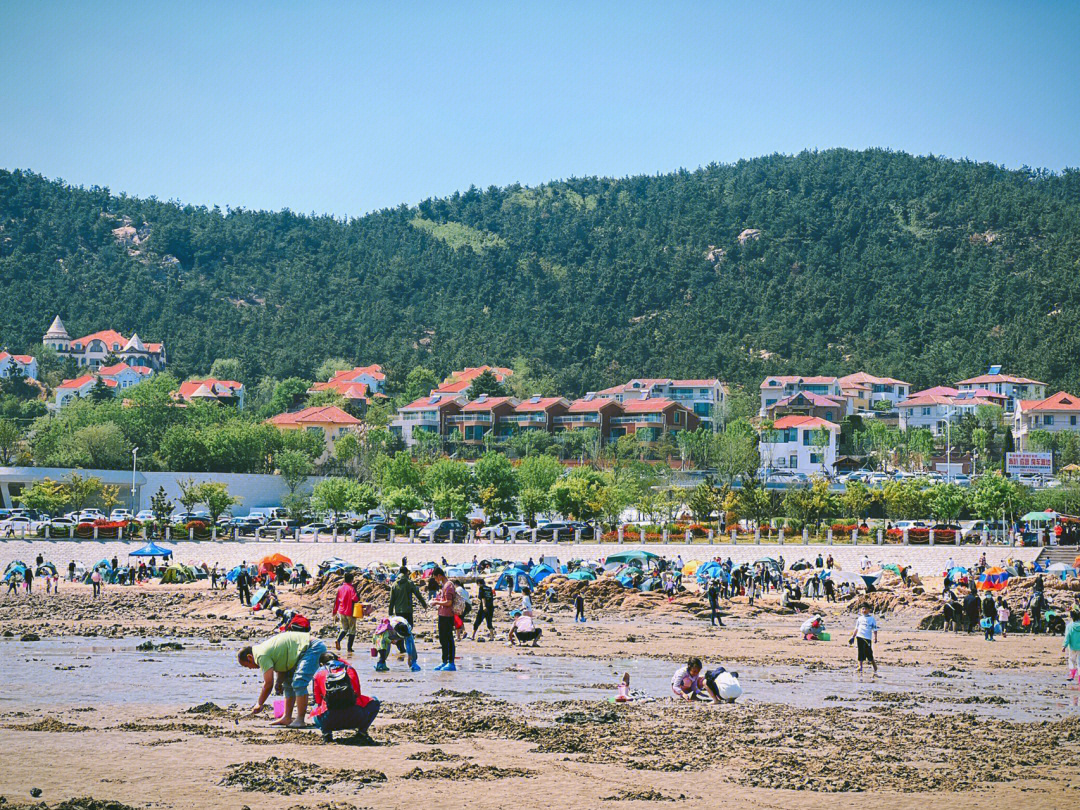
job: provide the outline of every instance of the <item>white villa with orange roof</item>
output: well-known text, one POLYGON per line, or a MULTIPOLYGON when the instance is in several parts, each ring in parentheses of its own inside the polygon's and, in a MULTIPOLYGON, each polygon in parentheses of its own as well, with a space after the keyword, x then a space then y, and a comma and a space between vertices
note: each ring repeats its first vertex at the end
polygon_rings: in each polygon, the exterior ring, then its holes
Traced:
POLYGON ((1042 430, 1054 433, 1070 430, 1080 432, 1080 397, 1062 391, 1042 400, 1021 400, 1015 412, 1013 432, 1018 450, 1029 451, 1029 436, 1031 431, 1042 430))
POLYGON ((446 435, 450 418, 460 413, 465 400, 462 396, 434 393, 418 399, 398 409, 398 413, 389 426, 390 431, 401 438, 406 447, 411 447, 417 442, 416 434, 422 432, 433 433, 440 436, 446 435))
POLYGON ((900 430, 928 429, 936 436, 945 435, 947 424, 955 424, 964 414, 974 414, 977 408, 985 405, 1001 407, 1002 403, 998 400, 976 396, 971 392, 959 392, 954 395, 921 392, 898 403, 899 425, 900 430))
POLYGON ((974 392, 982 389, 1009 398, 1004 402, 1006 413, 1012 413, 1021 400, 1043 400, 1046 396, 1046 383, 1031 379, 1001 373, 1001 366, 995 364, 989 368, 988 373, 957 382, 955 387, 961 392, 974 392))
POLYGON ((27 355, 19 355, 11 354, 6 351, 0 351, 0 378, 7 378, 11 373, 12 369, 16 367, 20 368, 25 376, 30 379, 37 379, 38 367, 37 361, 33 356, 27 355))
POLYGON ((78 366, 97 370, 110 354, 132 367, 160 370, 167 364, 164 343, 144 343, 136 333, 129 338, 114 330, 104 330, 76 339, 71 339, 60 317, 56 316, 49 329, 43 337, 43 344, 53 349, 63 358, 73 358, 78 366))
POLYGON ((818 417, 792 414, 780 417, 772 423, 772 429, 762 429, 759 448, 762 466, 773 470, 784 470, 812 475, 824 473, 834 474, 840 425, 818 417))
POLYGON ((863 372, 858 372, 838 378, 842 391, 847 389, 856 390, 864 394, 872 409, 875 402, 884 401, 889 402, 891 408, 896 406, 898 402, 908 397, 910 390, 910 383, 889 377, 879 377, 863 372))
POLYGON ((386 376, 381 365, 374 364, 337 372, 328 381, 315 383, 308 389, 308 393, 317 393, 323 391, 333 391, 363 410, 370 404, 373 398, 386 399, 384 391, 386 376))
POLYGON ((152 375, 152 370, 146 367, 132 366, 125 363, 118 363, 113 365, 100 367, 94 372, 86 374, 74 379, 64 380, 56 389, 53 406, 58 409, 70 404, 79 398, 88 397, 99 378, 115 395, 137 384, 152 375))

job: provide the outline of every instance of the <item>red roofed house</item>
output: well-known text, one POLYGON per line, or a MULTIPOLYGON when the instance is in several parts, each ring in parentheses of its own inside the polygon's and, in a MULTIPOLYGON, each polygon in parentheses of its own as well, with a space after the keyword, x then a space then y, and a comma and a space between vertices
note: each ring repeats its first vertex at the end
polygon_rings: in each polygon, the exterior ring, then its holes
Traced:
MULTIPOLYGON (((64 380, 57 388, 55 393, 54 408, 62 408, 80 398, 88 397, 99 380, 98 376, 94 374, 86 374, 74 379, 64 380)), ((115 393, 118 383, 113 379, 106 379, 102 378, 102 382, 115 393)))
POLYGON ((721 412, 726 402, 727 385, 715 378, 701 379, 637 378, 625 383, 590 394, 623 403, 631 399, 654 398, 665 398, 682 404, 694 413, 699 419, 702 426, 712 428, 715 414, 721 412))
MULTIPOLYGON (((770 406, 774 405, 780 400, 800 392, 805 392, 837 398, 843 398, 843 391, 839 380, 835 377, 822 376, 816 377, 774 375, 766 378, 760 385, 761 397, 761 403, 759 415, 764 417, 767 413, 770 406)), ((845 415, 853 412, 853 406, 849 405, 845 415)))
POLYGON ((624 435, 632 433, 637 435, 640 441, 649 444, 658 442, 665 433, 686 430, 695 430, 700 424, 699 418, 691 411, 683 405, 666 398, 648 398, 646 399, 629 399, 622 403, 623 414, 611 419, 610 439, 615 440, 624 435))
POLYGON ((1080 397, 1064 392, 1060 392, 1041 400, 1020 400, 1015 414, 1013 431, 1018 450, 1025 451, 1031 450, 1028 443, 1030 431, 1042 430, 1054 433, 1068 430, 1080 431, 1080 397))
POLYGON ((785 470, 812 475, 823 473, 833 474, 835 470, 837 441, 840 429, 838 424, 814 416, 786 415, 774 421, 771 430, 763 430, 759 446, 762 466, 775 470, 785 470))
POLYGON ((335 442, 345 434, 359 432, 363 424, 361 420, 354 417, 336 406, 319 406, 306 408, 300 411, 280 414, 266 421, 282 430, 304 430, 323 433, 325 447, 323 455, 317 460, 321 463, 329 458, 333 451, 335 442))
POLYGON ((514 397, 490 397, 486 395, 480 395, 475 399, 462 405, 460 413, 448 418, 451 433, 460 429, 462 441, 468 444, 478 444, 483 442, 485 434, 494 431, 493 435, 499 435, 496 429, 504 418, 514 415, 519 402, 514 397))
POLYGON ((782 416, 792 414, 796 415, 815 416, 831 422, 840 422, 847 412, 848 404, 846 398, 827 396, 801 391, 797 393, 779 400, 768 407, 766 417, 774 420, 782 416))
POLYGON ((6 351, 0 351, 0 378, 7 378, 10 374, 12 369, 16 367, 20 368, 25 376, 29 379, 37 379, 38 367, 37 361, 33 356, 27 355, 17 355, 11 354, 6 351))
POLYGON ((973 414, 980 405, 996 405, 1001 406, 999 402, 961 392, 954 396, 938 394, 922 394, 913 396, 898 403, 899 421, 898 425, 900 430, 927 429, 937 436, 944 435, 947 424, 954 424, 964 414, 973 414))
POLYGON ((97 369, 110 354, 133 367, 161 370, 166 365, 166 355, 163 343, 143 343, 136 332, 129 339, 114 330, 105 330, 72 340, 58 315, 43 337, 43 344, 52 348, 63 358, 72 357, 78 366, 97 369))
POLYGON ((466 395, 473 381, 486 371, 490 371, 498 382, 502 383, 513 374, 513 369, 484 365, 477 367, 467 367, 461 371, 455 372, 447 377, 432 393, 460 395, 466 395))
POLYGON ((464 398, 446 394, 432 393, 398 409, 398 413, 389 426, 390 431, 400 437, 407 447, 413 446, 417 442, 416 434, 423 432, 433 433, 444 437, 449 431, 449 419, 460 413, 464 398))
POLYGON ((376 363, 368 366, 358 367, 348 370, 336 372, 328 381, 315 383, 308 389, 308 393, 316 393, 322 391, 333 391, 360 408, 361 412, 368 406, 373 398, 386 399, 383 389, 386 377, 381 366, 376 363))
POLYGON ((1002 374, 1000 366, 994 365, 989 368, 988 373, 957 382, 956 386, 962 394, 966 391, 971 392, 984 389, 990 392, 1008 397, 1005 407, 1007 413, 1012 413, 1020 400, 1043 400, 1046 396, 1046 383, 1026 378, 1002 374))
MULTIPOLYGON (((614 399, 588 393, 584 398, 578 399, 570 403, 565 413, 554 417, 554 427, 555 431, 594 428, 600 431, 601 441, 605 444, 611 440, 612 420, 616 417, 625 414, 622 405, 614 399)), ((620 435, 625 434, 625 429, 620 427, 620 435)))
POLYGON ((554 432, 556 418, 567 413, 570 403, 565 398, 533 396, 519 402, 511 414, 501 416, 496 426, 496 436, 503 438, 525 430, 542 430, 550 433, 554 432))
POLYGON ((852 386, 869 386, 868 397, 871 409, 876 401, 888 401, 891 407, 895 407, 898 402, 908 397, 910 390, 910 384, 890 377, 877 377, 864 372, 857 372, 840 378, 839 382, 842 389, 852 386))
POLYGON ((243 408, 245 392, 244 384, 236 381, 207 378, 189 380, 181 384, 175 398, 186 402, 201 401, 232 405, 239 409, 243 408))

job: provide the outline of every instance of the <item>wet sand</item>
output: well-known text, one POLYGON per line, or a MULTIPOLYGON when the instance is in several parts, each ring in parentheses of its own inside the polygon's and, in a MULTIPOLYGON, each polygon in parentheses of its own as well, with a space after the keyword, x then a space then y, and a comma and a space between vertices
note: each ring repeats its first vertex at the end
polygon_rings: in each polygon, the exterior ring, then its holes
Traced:
MULTIPOLYGON (((698 617, 697 604, 604 610, 584 625, 573 623, 566 604, 538 610, 545 634, 538 648, 508 648, 500 641, 459 644, 459 672, 437 673, 430 614, 417 611, 422 672, 414 674, 392 655, 390 673, 373 673, 368 649, 373 623, 363 623, 354 657, 366 693, 378 696, 385 706, 372 731, 382 747, 322 746, 316 731, 271 731, 265 719, 241 719, 256 694, 258 676, 234 664, 240 639, 264 637, 272 623, 245 612, 232 593, 211 595, 203 585, 108 589, 96 605, 87 586, 68 586, 56 597, 0 598, 0 677, 7 686, 0 698, 0 793, 11 806, 61 803, 80 796, 131 807, 410 808, 437 802, 444 806, 604 808, 693 805, 816 808, 851 806, 907 808, 960 799, 967 808, 1074 806, 1080 794, 1080 693, 1065 684, 1060 637, 1019 635, 988 643, 979 636, 918 629, 925 613, 916 608, 881 617, 880 678, 854 674, 848 605, 821 605, 834 641, 813 643, 799 640, 801 616, 784 613, 773 597, 754 609, 736 599, 721 630, 698 617), (745 694, 736 705, 679 705, 666 697, 670 675, 689 653, 739 671, 745 694), (634 686, 660 698, 628 706, 608 703, 621 672, 631 671, 634 686), (146 640, 176 640, 183 649, 136 649, 146 640), (19 641, 29 631, 41 641, 19 641)), ((289 592, 283 601, 312 615, 316 632, 330 623, 324 597, 289 592)), ((505 632, 507 600, 499 596, 496 625, 505 632)))

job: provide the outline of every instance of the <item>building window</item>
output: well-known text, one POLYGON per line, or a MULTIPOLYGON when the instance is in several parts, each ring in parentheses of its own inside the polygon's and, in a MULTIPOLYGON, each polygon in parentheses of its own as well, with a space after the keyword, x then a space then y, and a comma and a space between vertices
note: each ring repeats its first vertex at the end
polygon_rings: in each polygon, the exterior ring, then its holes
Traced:
POLYGON ((925 416, 929 416, 930 414, 930 408, 928 407, 923 407, 922 410, 922 415, 925 416))
POLYGON ((1075 415, 1071 415, 1070 418, 1070 426, 1076 426, 1077 424, 1077 416, 1075 415))
POLYGON ((810 453, 810 464, 822 464, 821 454, 815 453, 810 453))
POLYGON ((827 421, 833 421, 833 412, 831 411, 826 411, 826 413, 825 417, 827 421))
POLYGON ((797 456, 793 455, 789 457, 789 462, 788 466, 793 469, 798 467, 797 456))
POLYGON ((1044 424, 1047 426, 1052 426, 1054 423, 1054 415, 1047 415, 1044 420, 1044 424))
POLYGON ((681 424, 681 412, 677 410, 674 413, 674 424, 681 424))

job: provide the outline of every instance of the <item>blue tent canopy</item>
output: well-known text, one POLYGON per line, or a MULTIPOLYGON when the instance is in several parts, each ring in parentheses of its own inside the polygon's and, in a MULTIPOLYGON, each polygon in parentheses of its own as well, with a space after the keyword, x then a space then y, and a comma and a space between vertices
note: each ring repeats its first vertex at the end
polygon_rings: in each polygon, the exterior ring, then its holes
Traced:
POLYGON ((537 583, 541 582, 545 578, 555 573, 554 569, 550 566, 546 564, 538 564, 533 567, 529 574, 532 580, 537 583))
POLYGON ((169 557, 173 554, 172 550, 159 546, 153 542, 149 542, 148 544, 132 552, 127 556, 142 557, 169 557))
POLYGON ((502 573, 499 577, 494 590, 500 591, 508 588, 513 592, 519 592, 525 588, 535 589, 536 583, 524 570, 518 569, 510 569, 502 573))
POLYGON ((726 581, 727 578, 721 565, 714 561, 709 561, 699 566, 696 572, 696 577, 699 583, 703 584, 710 579, 722 579, 726 581))

